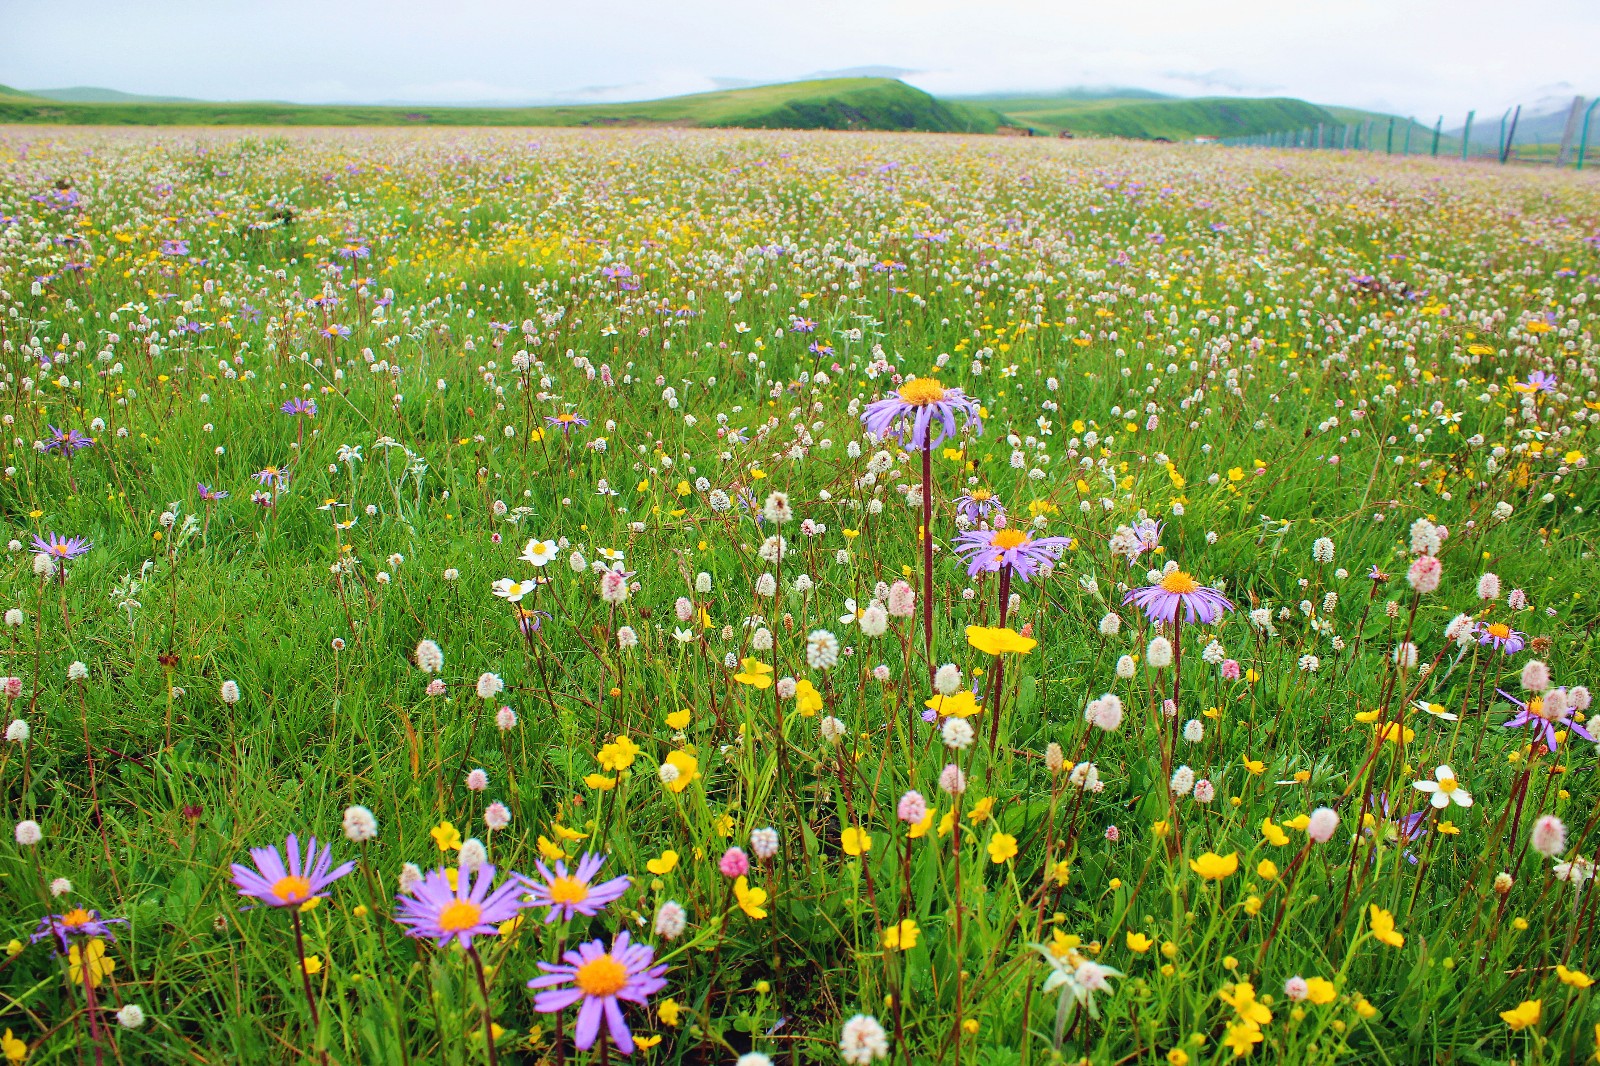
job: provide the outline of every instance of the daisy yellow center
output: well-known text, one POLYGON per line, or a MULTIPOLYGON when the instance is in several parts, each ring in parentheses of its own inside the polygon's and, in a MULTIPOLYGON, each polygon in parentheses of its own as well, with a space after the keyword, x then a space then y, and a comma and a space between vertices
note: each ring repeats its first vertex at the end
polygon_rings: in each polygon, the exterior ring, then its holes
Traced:
POLYGON ((986 501, 992 498, 992 493, 986 489, 976 489, 971 494, 972 499, 979 502, 986 501))
POLYGON ((1509 636, 1511 631, 1509 626, 1501 623, 1494 623, 1486 627, 1486 630, 1491 637, 1498 639, 1505 639, 1509 636))
POLYGON ((576 416, 569 413, 564 413, 556 416, 557 422, 570 423, 576 421, 576 416))
POLYGON ((1159 583, 1159 587, 1168 592, 1181 595, 1192 594, 1200 587, 1197 581, 1187 573, 1180 570, 1171 572, 1163 577, 1159 583))
POLYGON ((303 902, 311 896, 312 890, 311 882, 304 877, 296 875, 288 875, 277 880, 272 887, 273 894, 284 901, 291 903, 303 902))
POLYGON ((991 539, 991 546, 1001 550, 1010 550, 1020 547, 1028 541, 1028 533, 1011 529, 1002 529, 995 532, 991 539))
POLYGON ((568 876, 561 876, 551 880, 549 884, 549 895, 554 904, 575 904, 583 902, 588 896, 589 892, 587 884, 575 878, 568 876))
POLYGON ((1452 775, 1438 779, 1438 790, 1443 793, 1448 794, 1453 792, 1459 787, 1456 780, 1452 775))
POLYGON ((1545 717, 1544 708, 1542 697, 1535 696, 1530 699, 1526 708, 1530 714, 1540 717, 1545 717))
POLYGON ((467 900, 455 900, 441 910, 438 920, 439 928, 446 933, 457 933, 471 929, 480 924, 482 909, 477 905, 467 900))
POLYGON ((69 928, 78 928, 87 924, 91 919, 90 915, 84 908, 75 908, 68 911, 61 916, 61 924, 69 928))
POLYGON ((946 394, 945 388, 932 378, 918 378, 908 382, 897 391, 901 401, 917 406, 927 406, 942 401, 946 394))
POLYGON ((627 969, 608 952, 578 967, 574 977, 575 984, 586 994, 595 997, 613 996, 624 988, 628 979, 627 969))

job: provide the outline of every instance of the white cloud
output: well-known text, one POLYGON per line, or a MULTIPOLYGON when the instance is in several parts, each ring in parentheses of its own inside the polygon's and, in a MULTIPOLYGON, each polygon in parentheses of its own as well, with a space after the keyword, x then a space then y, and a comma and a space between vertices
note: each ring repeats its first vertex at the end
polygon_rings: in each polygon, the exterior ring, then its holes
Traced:
POLYGON ((66 19, 57 0, 4 0, 6 31, 0 35, 0 82, 24 88, 90 83, 135 92, 223 99, 493 101, 624 99, 708 90, 721 78, 776 82, 820 71, 884 65, 918 72, 907 79, 937 93, 1038 90, 1084 85, 1134 86, 1179 94, 1287 94, 1323 103, 1390 108, 1426 118, 1535 102, 1557 81, 1599 94, 1600 5, 1590 0, 1522 0, 1513 16, 1501 0, 842 0, 792 4, 721 0, 619 0, 581 4, 544 0, 78 0, 66 19))

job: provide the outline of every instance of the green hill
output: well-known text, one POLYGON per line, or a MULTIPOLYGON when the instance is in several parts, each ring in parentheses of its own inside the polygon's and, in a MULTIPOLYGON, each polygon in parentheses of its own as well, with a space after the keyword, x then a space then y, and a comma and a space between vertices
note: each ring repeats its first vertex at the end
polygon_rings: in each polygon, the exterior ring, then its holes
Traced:
POLYGON ((943 101, 897 80, 882 78, 839 78, 728 90, 633 103, 535 107, 399 107, 257 103, 112 103, 45 101, 21 95, 0 95, 0 122, 115 125, 510 126, 656 126, 993 132, 1004 120, 992 109, 966 102, 943 101))
POLYGON ((8 98, 33 99, 37 99, 29 94, 5 85, 0 85, 0 99, 8 98))
POLYGON ((1329 110, 1294 98, 1233 98, 1158 99, 1118 97, 1087 99, 1064 96, 1032 98, 1009 102, 993 101, 1013 123, 1052 133, 1065 130, 1077 135, 1147 139, 1190 140, 1197 136, 1226 137, 1272 132, 1335 122, 1329 110))
POLYGON ((133 94, 100 87, 77 86, 57 89, 37 89, 28 91, 26 95, 60 102, 83 103, 190 103, 201 102, 193 98, 133 94))

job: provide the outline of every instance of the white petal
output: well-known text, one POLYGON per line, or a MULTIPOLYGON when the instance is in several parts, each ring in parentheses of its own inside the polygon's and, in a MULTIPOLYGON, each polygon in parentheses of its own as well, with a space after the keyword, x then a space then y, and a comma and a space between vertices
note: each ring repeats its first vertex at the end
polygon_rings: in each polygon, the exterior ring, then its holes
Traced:
POLYGON ((1453 779, 1455 775, 1452 769, 1447 765, 1441 765, 1436 768, 1435 775, 1436 779, 1440 781, 1448 779, 1453 779))
POLYGON ((1430 802, 1433 807, 1440 809, 1448 807, 1450 803, 1449 797, 1446 793, 1440 792, 1435 792, 1430 802))
POLYGON ((1473 805, 1473 800, 1470 794, 1463 790, 1457 790, 1453 795, 1454 802, 1461 807, 1469 807, 1473 805))
POLYGON ((1415 788, 1426 793, 1436 793, 1440 786, 1434 781, 1423 780, 1414 782, 1415 788))

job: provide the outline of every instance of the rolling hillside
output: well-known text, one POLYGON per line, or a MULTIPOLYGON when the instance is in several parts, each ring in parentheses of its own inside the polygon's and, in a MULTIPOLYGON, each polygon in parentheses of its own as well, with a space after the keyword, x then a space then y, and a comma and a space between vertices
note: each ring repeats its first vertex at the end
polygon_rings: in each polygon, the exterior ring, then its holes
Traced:
POLYGON ((633 103, 538 107, 396 107, 262 103, 113 103, 46 100, 11 91, 0 93, 0 122, 121 125, 496 126, 650 126, 892 130, 989 133, 1005 121, 992 109, 964 101, 942 101, 905 83, 885 78, 841 78, 736 89, 633 103))

